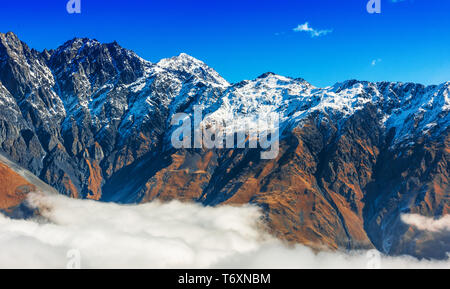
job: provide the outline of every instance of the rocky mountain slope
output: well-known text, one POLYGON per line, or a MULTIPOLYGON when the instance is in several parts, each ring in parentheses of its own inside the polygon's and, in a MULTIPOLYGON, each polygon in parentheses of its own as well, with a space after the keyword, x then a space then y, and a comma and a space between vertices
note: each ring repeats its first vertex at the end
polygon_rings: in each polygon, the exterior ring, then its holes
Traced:
POLYGON ((449 214, 450 82, 431 86, 409 83, 348 81, 325 88, 315 87, 304 80, 266 73, 254 80, 231 84, 204 63, 185 54, 155 63, 146 61, 115 43, 103 44, 91 39, 73 39, 55 50, 39 52, 29 48, 12 33, 0 34, 0 144, 1 152, 64 194, 74 197, 125 203, 149 202, 155 199, 196 201, 208 205, 253 203, 263 208, 267 223, 274 234, 288 241, 299 242, 318 248, 376 248, 388 254, 409 254, 421 257, 445 258, 450 246, 447 235, 436 237, 404 224, 400 219, 401 213, 418 213, 425 216, 437 217, 449 214), (275 112, 280 115, 280 152, 274 160, 261 160, 260 149, 174 149, 170 143, 172 115, 179 112, 193 113, 194 106, 199 106, 214 119, 229 120, 252 116, 263 117, 275 112))
POLYGON ((0 154, 0 213, 4 214, 10 217, 21 218, 32 216, 33 212, 25 202, 28 194, 32 192, 44 192, 52 194, 58 194, 58 192, 38 178, 26 169, 24 169, 0 154))

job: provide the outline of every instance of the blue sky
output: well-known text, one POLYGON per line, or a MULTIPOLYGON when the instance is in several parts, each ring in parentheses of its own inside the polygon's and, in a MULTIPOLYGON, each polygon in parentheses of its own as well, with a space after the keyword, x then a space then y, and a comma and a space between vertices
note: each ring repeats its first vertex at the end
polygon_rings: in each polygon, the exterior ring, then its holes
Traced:
POLYGON ((231 82, 254 78, 268 70, 286 76, 302 77, 316 86, 327 86, 347 79, 403 81, 412 81, 427 84, 436 84, 450 80, 450 0, 381 0, 382 14, 369 14, 366 10, 367 0, 213 0, 125 0, 81 0, 82 14, 68 14, 66 8, 67 0, 25 0, 21 1, 2 1, 0 12, 0 32, 13 31, 32 47, 41 50, 45 48, 56 48, 67 40, 77 37, 95 38, 102 42, 118 41, 122 46, 135 51, 144 58, 153 62, 184 52, 204 61, 231 82))

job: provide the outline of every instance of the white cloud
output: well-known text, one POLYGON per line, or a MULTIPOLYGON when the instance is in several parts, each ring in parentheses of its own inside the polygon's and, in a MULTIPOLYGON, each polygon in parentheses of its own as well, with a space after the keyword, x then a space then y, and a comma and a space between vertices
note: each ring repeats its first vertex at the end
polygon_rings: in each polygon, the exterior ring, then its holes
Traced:
POLYGON ((304 22, 306 23, 299 25, 292 30, 295 32, 305 32, 309 33, 312 38, 317 37, 323 36, 328 34, 332 32, 332 30, 317 30, 311 27, 310 27, 308 22, 304 22))
POLYGON ((69 250, 76 249, 81 253, 81 268, 365 268, 375 260, 383 268, 450 268, 449 262, 436 262, 420 261, 407 257, 401 258, 381 257, 374 259, 373 252, 369 259, 367 252, 352 252, 346 253, 324 252, 316 254, 308 248, 300 245, 290 247, 268 235, 263 229, 260 210, 252 206, 234 207, 230 206, 204 207, 197 204, 187 204, 176 202, 162 204, 157 202, 147 204, 130 206, 71 199, 61 196, 37 194, 31 194, 29 200, 30 204, 40 209, 44 218, 39 220, 12 220, 0 214, 0 268, 64 268, 68 261, 66 257, 69 250))
POLYGON ((371 65, 371 66, 375 66, 383 60, 379 58, 377 59, 372 60, 371 65))
POLYGON ((437 232, 450 231, 450 215, 443 216, 439 219, 435 219, 416 214, 405 214, 401 216, 401 220, 405 223, 409 225, 413 226, 422 231, 437 232))

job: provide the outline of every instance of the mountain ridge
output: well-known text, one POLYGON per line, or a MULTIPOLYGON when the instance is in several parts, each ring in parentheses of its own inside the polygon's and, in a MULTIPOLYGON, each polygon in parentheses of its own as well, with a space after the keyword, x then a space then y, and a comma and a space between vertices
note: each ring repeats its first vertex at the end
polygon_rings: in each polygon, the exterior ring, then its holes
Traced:
POLYGON ((420 257, 444 258, 449 250, 448 242, 438 246, 430 240, 430 235, 403 224, 399 218, 403 212, 412 212, 433 217, 449 214, 449 168, 450 82, 428 86, 413 83, 369 82, 350 80, 324 88, 318 88, 301 79, 266 73, 255 79, 231 84, 203 62, 185 54, 151 63, 115 43, 103 44, 95 40, 76 38, 51 51, 36 52, 10 33, 0 35, 0 106, 4 114, 0 116, 0 150, 15 162, 28 169, 63 194, 76 198, 132 203, 175 199, 200 202, 206 205, 253 203, 264 210, 266 220, 274 234, 283 239, 316 247, 355 249, 374 247, 388 254, 408 254, 420 257), (275 160, 260 160, 258 149, 173 149, 167 140, 173 130, 170 121, 176 112, 192 113, 196 104, 213 118, 224 120, 239 120, 253 114, 263 119, 272 113, 280 114, 280 153, 275 160), (436 247, 436 253, 430 253, 430 247, 436 247))

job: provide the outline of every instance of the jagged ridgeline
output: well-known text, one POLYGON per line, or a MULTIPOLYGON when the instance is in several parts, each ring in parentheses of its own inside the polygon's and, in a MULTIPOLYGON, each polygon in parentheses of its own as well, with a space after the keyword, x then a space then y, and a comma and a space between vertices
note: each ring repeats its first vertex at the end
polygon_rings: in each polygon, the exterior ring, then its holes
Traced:
POLYGON ((155 199, 193 201, 208 205, 252 203, 261 207, 271 231, 280 238, 319 248, 376 248, 388 254, 410 254, 422 257, 444 258, 450 244, 448 235, 432 236, 400 222, 401 213, 418 213, 425 216, 438 217, 449 213, 449 166, 450 82, 432 86, 410 83, 348 81, 325 88, 315 87, 304 80, 267 73, 254 80, 231 84, 204 63, 185 54, 155 63, 146 61, 115 43, 103 44, 91 39, 74 39, 53 50, 38 51, 31 49, 11 32, 0 36, 0 149, 3 154, 31 172, 63 194, 73 197, 125 203, 149 202, 155 199), (272 160, 261 160, 259 149, 174 149, 170 142, 172 116, 179 112, 192 113, 194 106, 201 106, 204 113, 222 119, 234 119, 246 115, 264 116, 274 112, 280 114, 280 146, 278 156, 272 160))

